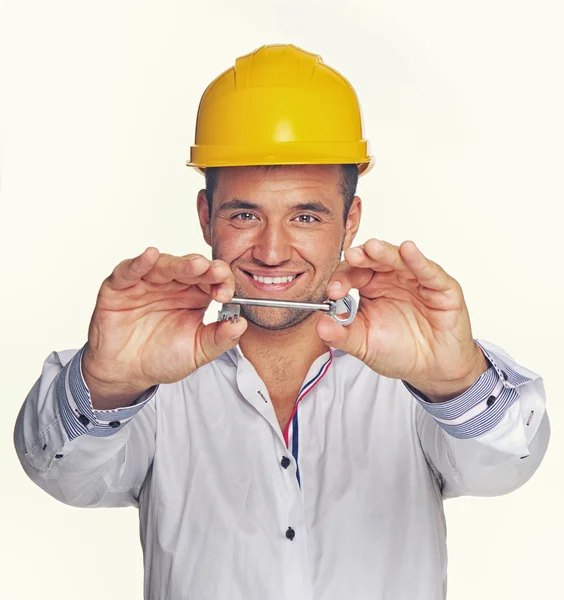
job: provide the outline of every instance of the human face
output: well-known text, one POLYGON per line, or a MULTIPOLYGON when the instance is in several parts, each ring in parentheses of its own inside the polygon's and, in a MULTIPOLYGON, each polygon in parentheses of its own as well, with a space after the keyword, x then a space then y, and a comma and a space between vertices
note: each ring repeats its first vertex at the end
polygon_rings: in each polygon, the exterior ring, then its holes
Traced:
MULTIPOLYGON (((339 165, 291 165, 274 169, 235 167, 221 169, 218 184, 215 190, 210 217, 204 189, 200 193, 198 199, 198 212, 205 239, 212 248, 212 257, 228 262, 235 276, 235 296, 317 302, 326 300, 326 285, 341 258, 341 252, 350 246, 358 228, 360 217, 360 199, 355 197, 345 225, 343 218, 344 204, 340 186, 341 169, 339 165)), ((241 306, 241 314, 251 323, 261 328, 275 330, 290 328, 310 317, 313 312, 276 308, 241 306)))

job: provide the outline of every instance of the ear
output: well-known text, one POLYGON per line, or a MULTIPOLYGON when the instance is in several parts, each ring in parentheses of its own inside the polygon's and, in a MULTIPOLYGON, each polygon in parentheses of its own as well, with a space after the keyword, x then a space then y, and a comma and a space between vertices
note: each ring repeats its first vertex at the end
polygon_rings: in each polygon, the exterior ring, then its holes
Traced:
POLYGON ((200 224, 204 239, 209 246, 211 246, 211 231, 210 220, 211 216, 209 213, 209 209, 206 195, 206 191, 207 190, 203 189, 199 191, 197 198, 197 208, 200 224))
POLYGON ((362 202, 359 196, 354 196, 347 218, 345 226, 345 235, 343 243, 343 251, 347 249, 351 246, 358 231, 360 225, 362 209, 362 202))

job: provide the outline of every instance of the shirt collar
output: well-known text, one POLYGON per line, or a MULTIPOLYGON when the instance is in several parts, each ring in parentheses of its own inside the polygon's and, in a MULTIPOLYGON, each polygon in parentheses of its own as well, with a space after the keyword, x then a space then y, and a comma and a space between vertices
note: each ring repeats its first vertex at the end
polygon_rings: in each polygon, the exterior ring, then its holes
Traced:
MULTIPOLYGON (((232 362, 237 367, 242 360, 247 360, 242 351, 238 343, 235 347, 227 351, 225 354, 232 362)), ((347 354, 344 350, 337 349, 333 347, 331 347, 333 354, 333 358, 334 358, 347 354)), ((329 357, 329 351, 328 351, 319 357, 324 356, 329 357)))

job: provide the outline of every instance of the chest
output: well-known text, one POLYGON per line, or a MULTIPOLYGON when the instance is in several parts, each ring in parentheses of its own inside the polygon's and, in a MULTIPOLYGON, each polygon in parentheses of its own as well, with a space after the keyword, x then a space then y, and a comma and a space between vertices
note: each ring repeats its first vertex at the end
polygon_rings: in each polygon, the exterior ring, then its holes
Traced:
MULTIPOLYGON (((353 363, 326 378, 315 379, 322 364, 305 378, 306 393, 298 404, 296 422, 285 441, 278 428, 293 409, 299 390, 282 383, 265 382, 244 365, 236 374, 204 367, 182 385, 162 386, 156 408, 154 462, 141 492, 140 509, 144 544, 150 549, 148 566, 167 574, 178 571, 178 596, 224 598, 287 598, 336 600, 350 596, 351 573, 356 586, 377 597, 413 598, 413 589, 390 589, 390 563, 410 565, 410 583, 414 580, 413 567, 420 564, 422 576, 445 571, 442 564, 428 564, 430 559, 438 561, 436 526, 441 523, 441 505, 417 439, 409 394, 396 380, 379 380, 371 370, 358 371, 353 363), (292 542, 286 535, 289 527, 296 533, 292 542), (249 580, 251 588, 232 590, 249 580), (225 590, 209 587, 225 583, 225 590), (252 577, 241 578, 241 573, 252 573, 252 577), (248 565, 261 566, 251 572, 248 565), (306 592, 316 585, 315 593, 306 592)), ((167 581, 152 597, 166 597, 172 588, 167 581)), ((421 582, 415 584, 420 597, 440 598, 432 592, 423 594, 421 582)), ((133 418, 128 428, 138 427, 141 421, 133 418)))
MULTIPOLYGON (((303 534, 304 528, 320 536, 328 535, 328 543, 350 533, 355 522, 360 536, 366 534, 368 524, 375 529, 368 540, 382 539, 383 529, 403 521, 415 509, 423 511, 414 522, 427 522, 429 507, 425 505, 425 488, 432 492, 432 481, 419 445, 409 441, 417 439, 407 405, 389 389, 373 386, 370 380, 359 388, 354 384, 341 394, 322 382, 298 403, 296 424, 290 430, 287 444, 273 425, 272 410, 274 403, 261 400, 257 384, 244 389, 245 397, 226 387, 221 393, 161 398, 157 408, 156 446, 151 477, 144 492, 152 501, 143 503, 160 511, 156 521, 168 520, 171 535, 159 538, 174 553, 180 523, 189 529, 182 537, 191 539, 191 548, 200 536, 202 545, 217 539, 219 557, 226 539, 231 539, 235 525, 242 532, 238 539, 288 541, 284 534, 289 526, 303 534), (343 530, 334 531, 335 524, 343 524, 343 530)), ((277 402, 280 427, 295 401, 295 389, 285 396, 270 390, 277 402)))
POLYGON ((281 381, 274 384, 270 383, 266 385, 280 429, 283 431, 290 419, 298 398, 301 386, 291 385, 284 385, 281 381))

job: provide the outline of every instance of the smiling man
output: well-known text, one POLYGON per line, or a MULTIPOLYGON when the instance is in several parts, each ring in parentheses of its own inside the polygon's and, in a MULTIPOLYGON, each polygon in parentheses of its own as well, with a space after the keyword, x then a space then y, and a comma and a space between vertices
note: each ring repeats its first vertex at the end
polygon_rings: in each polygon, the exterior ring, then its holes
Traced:
MULTIPOLYGON (((296 166, 211 168, 206 171, 206 188, 198 195, 198 210, 204 238, 212 247, 212 256, 229 264, 234 277, 235 296, 318 302, 326 301, 328 282, 341 261, 342 250, 350 246, 360 223, 360 199, 354 195, 359 171, 354 165, 306 165, 296 166)), ((316 358, 327 352, 327 345, 316 333, 316 320, 309 312, 289 309, 242 306, 240 311, 250 325, 240 345, 266 386, 281 428, 287 423, 309 368, 316 358)))
POLYGON ((446 537, 443 500, 462 495, 498 496, 519 488, 535 473, 545 453, 550 434, 543 380, 495 344, 474 338, 460 284, 408 240, 397 245, 374 238, 353 247, 361 218, 361 200, 356 194, 357 179, 372 165, 362 133, 359 105, 351 85, 318 57, 292 46, 273 45, 237 59, 236 64, 212 82, 202 97, 190 165, 206 175, 206 188, 198 193, 197 208, 203 236, 212 249, 212 260, 200 255, 171 256, 149 246, 140 256, 121 261, 102 284, 83 348, 51 353, 18 416, 14 434, 17 452, 26 474, 50 495, 75 507, 136 506, 139 510, 144 558, 146 600, 443 600, 446 596, 446 537), (312 302, 342 300, 353 288, 359 291, 358 315, 347 327, 316 311, 242 305, 242 319, 202 324, 211 299, 225 303, 237 297, 312 302))

